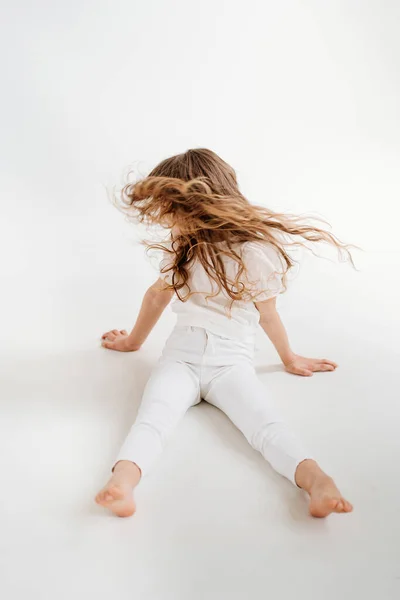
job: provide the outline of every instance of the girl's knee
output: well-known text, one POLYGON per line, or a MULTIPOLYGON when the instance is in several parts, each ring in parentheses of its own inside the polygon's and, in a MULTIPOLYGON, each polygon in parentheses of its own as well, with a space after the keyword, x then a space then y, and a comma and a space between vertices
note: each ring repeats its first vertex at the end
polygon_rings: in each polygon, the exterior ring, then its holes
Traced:
POLYGON ((281 421, 270 421, 259 424, 257 428, 253 433, 251 437, 250 443, 254 449, 258 450, 259 452, 263 452, 267 446, 273 444, 276 439, 286 430, 285 424, 281 421))

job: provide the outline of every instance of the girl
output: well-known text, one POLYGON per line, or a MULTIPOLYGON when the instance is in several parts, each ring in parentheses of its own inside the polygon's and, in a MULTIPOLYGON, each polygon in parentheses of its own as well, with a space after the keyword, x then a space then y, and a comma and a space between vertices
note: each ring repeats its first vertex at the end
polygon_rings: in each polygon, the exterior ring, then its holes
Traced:
POLYGON ((127 352, 139 350, 174 295, 173 311, 178 315, 177 324, 166 344, 161 358, 147 383, 138 416, 116 460, 111 479, 96 497, 96 502, 123 518, 135 513, 133 490, 161 452, 168 437, 189 408, 203 399, 222 410, 243 433, 251 445, 261 453, 274 469, 310 495, 310 515, 323 518, 332 513, 349 513, 353 507, 341 494, 332 479, 324 472, 276 413, 253 367, 256 328, 260 325, 273 343, 287 371, 300 376, 309 376, 318 371, 333 371, 338 366, 330 360, 305 358, 292 352, 285 329, 276 310, 276 296, 285 290, 286 273, 294 265, 285 248, 290 241, 328 242, 350 255, 332 234, 291 217, 251 205, 239 190, 234 170, 211 150, 195 149, 162 161, 144 180, 126 185, 122 192, 122 208, 146 224, 159 225, 171 231, 168 243, 152 246, 163 250, 164 256, 160 266, 160 278, 146 292, 136 323, 130 334, 115 329, 104 334, 102 345, 108 349, 127 352))

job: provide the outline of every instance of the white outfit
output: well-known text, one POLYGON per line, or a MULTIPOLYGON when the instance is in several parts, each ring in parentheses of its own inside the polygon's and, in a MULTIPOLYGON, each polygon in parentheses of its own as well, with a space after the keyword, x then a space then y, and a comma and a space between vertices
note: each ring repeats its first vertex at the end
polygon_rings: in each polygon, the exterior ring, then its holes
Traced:
MULTIPOLYGON (((257 242, 247 242, 234 249, 242 255, 246 270, 241 279, 253 297, 253 301, 234 302, 230 310, 231 300, 224 290, 217 292, 216 282, 212 282, 200 263, 196 263, 191 270, 188 283, 191 292, 195 292, 186 302, 182 302, 177 298, 172 305, 172 310, 178 315, 177 326, 193 326, 202 327, 216 334, 236 339, 251 338, 255 336, 259 321, 259 313, 254 305, 254 301, 262 301, 276 296, 283 291, 281 272, 282 268, 276 252, 271 246, 257 242)), ((233 260, 223 255, 223 246, 218 244, 221 249, 221 257, 223 261, 228 279, 234 281, 237 265, 233 260)), ((160 269, 163 277, 168 283, 172 283, 172 272, 167 270, 171 261, 170 255, 167 251, 160 265, 160 269)))
MULTIPOLYGON (((230 318, 226 311, 231 300, 222 292, 207 301, 203 292, 209 293, 212 286, 200 264, 192 269, 189 285, 191 290, 197 292, 186 302, 176 301, 173 308, 178 315, 178 323, 167 342, 162 355, 147 384, 137 418, 115 462, 126 460, 135 462, 144 475, 161 452, 168 437, 188 409, 203 399, 223 411, 242 432, 251 445, 261 453, 276 471, 295 483, 295 472, 298 464, 310 456, 276 413, 272 406, 266 390, 256 375, 253 363, 256 329, 259 319, 257 310, 252 301, 234 303, 230 318)), ((252 284, 259 301, 275 296, 282 288, 282 284, 266 247, 258 244, 243 244, 242 250, 246 263, 248 280, 245 285, 252 284)), ((232 269, 236 265, 226 264, 227 269, 232 269)))
POLYGON ((138 416, 120 452, 116 462, 123 460, 133 461, 145 475, 155 460, 160 454, 169 436, 189 408, 197 404, 203 399, 223 411, 242 432, 250 444, 263 455, 276 471, 295 483, 295 472, 299 463, 310 457, 299 442, 288 429, 271 404, 266 390, 256 375, 253 363, 254 343, 235 341, 214 334, 202 328, 178 326, 173 331, 167 342, 161 358, 147 383, 138 416))

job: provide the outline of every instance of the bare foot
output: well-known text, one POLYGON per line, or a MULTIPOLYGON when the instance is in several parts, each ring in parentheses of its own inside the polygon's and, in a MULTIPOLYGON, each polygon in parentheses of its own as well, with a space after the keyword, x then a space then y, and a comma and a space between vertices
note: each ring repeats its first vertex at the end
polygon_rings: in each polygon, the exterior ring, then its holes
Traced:
POLYGON ((136 509, 133 497, 133 492, 130 486, 125 487, 120 484, 113 484, 111 479, 109 483, 98 494, 95 499, 96 503, 109 509, 115 514, 120 517, 127 517, 131 516, 135 513, 136 509))
POLYGON ((141 476, 139 468, 133 463, 128 461, 119 461, 115 467, 112 477, 106 485, 97 495, 95 499, 96 503, 107 508, 120 517, 128 517, 133 515, 136 511, 136 507, 133 496, 133 490, 139 481, 141 476))
POLYGON ((339 513, 348 513, 353 510, 353 506, 342 496, 333 479, 324 473, 316 462, 312 460, 306 460, 298 465, 295 476, 297 485, 309 493, 310 499, 309 509, 312 516, 321 518, 325 517, 334 512, 339 513))
POLYGON ((309 491, 310 497, 310 502, 309 509, 312 516, 321 518, 327 516, 333 512, 340 513, 348 513, 353 510, 353 506, 343 497, 332 479, 325 475, 316 479, 314 484, 309 491))

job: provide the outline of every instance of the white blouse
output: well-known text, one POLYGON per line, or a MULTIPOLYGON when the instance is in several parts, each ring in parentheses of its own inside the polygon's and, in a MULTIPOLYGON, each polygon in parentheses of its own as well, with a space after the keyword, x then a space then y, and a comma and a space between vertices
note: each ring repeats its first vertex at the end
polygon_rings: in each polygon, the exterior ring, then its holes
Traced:
MULTIPOLYGON (((223 289, 213 296, 217 288, 216 283, 211 281, 200 262, 196 261, 190 269, 188 284, 193 293, 187 301, 183 302, 176 298, 172 305, 172 309, 177 315, 177 325, 201 327, 206 329, 217 335, 233 339, 241 339, 254 336, 258 326, 260 315, 253 302, 259 302, 275 297, 283 291, 284 287, 282 283, 282 267, 278 254, 272 246, 261 242, 247 242, 241 245, 240 251, 247 270, 240 279, 251 293, 252 299, 247 301, 236 301, 232 303, 231 299, 223 289)), ((222 256, 228 278, 234 280, 238 267, 237 263, 229 257, 222 256)), ((160 263, 160 271, 166 269, 171 262, 171 257, 167 251, 160 263)), ((161 273, 160 277, 170 284, 172 280, 172 272, 161 273)), ((186 293, 185 287, 181 292, 186 293)))

